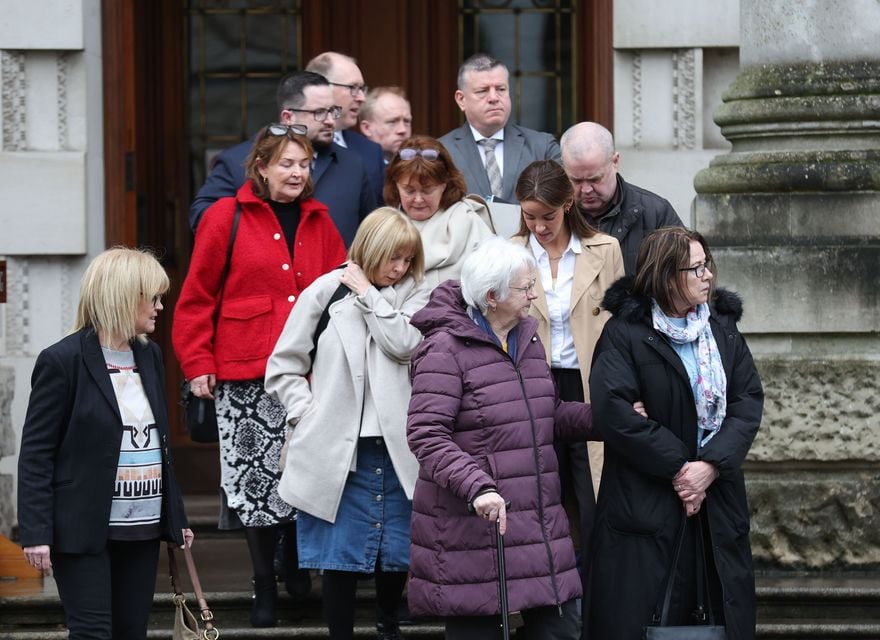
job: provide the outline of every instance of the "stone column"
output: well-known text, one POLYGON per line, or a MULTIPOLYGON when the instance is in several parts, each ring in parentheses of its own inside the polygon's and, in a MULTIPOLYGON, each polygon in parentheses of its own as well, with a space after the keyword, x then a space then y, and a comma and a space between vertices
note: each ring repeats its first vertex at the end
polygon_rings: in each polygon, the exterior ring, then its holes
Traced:
POLYGON ((719 268, 719 283, 742 293, 746 305, 743 325, 762 374, 766 396, 764 421, 746 467, 752 512, 752 542, 757 566, 780 569, 880 569, 880 291, 880 3, 874 0, 741 0, 741 69, 714 117, 733 148, 696 175, 695 225, 707 237, 719 268))

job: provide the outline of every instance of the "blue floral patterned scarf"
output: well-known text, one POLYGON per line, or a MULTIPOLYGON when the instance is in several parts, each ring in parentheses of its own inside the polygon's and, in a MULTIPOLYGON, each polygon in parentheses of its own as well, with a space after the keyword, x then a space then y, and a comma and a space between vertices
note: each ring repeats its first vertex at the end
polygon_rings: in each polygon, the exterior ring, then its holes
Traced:
POLYGON ((703 430, 704 435, 700 442, 700 447, 705 446, 720 429, 726 414, 726 403, 727 381, 720 355, 709 322, 710 313, 708 304, 704 303, 690 310, 686 316, 686 327, 675 326, 661 309, 656 301, 652 301, 652 313, 653 327, 672 341, 678 344, 697 342, 695 352, 698 368, 696 405, 698 420, 698 427, 703 430))

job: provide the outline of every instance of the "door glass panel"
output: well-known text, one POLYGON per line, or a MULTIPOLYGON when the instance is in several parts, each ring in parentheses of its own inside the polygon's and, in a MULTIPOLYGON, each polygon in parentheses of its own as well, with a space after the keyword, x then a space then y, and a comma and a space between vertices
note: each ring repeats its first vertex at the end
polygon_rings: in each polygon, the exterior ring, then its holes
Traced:
POLYGON ((571 43, 577 5, 577 0, 459 0, 459 18, 462 37, 461 62, 477 52, 484 52, 504 62, 511 73, 512 120, 525 126, 552 133, 558 137, 571 124, 574 111, 574 63, 571 43))
POLYGON ((300 68, 301 45, 298 31, 301 13, 301 0, 186 0, 187 11, 189 94, 189 147, 193 194, 204 182, 210 158, 217 152, 245 139, 277 116, 275 106, 275 89, 281 76, 300 68))

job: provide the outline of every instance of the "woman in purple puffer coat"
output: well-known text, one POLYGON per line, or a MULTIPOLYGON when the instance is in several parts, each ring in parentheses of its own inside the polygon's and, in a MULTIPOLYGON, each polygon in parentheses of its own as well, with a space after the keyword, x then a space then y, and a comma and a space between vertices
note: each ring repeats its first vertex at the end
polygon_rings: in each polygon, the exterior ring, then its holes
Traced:
POLYGON ((537 321, 528 316, 536 282, 534 258, 523 248, 495 237, 487 239, 464 262, 460 283, 449 280, 435 289, 427 306, 415 314, 411 322, 426 336, 412 359, 412 392, 408 421, 408 443, 421 465, 413 500, 409 603, 413 615, 445 617, 447 639, 492 638, 499 634, 499 594, 494 532, 496 519, 505 538, 509 610, 521 611, 530 637, 556 639, 580 637, 576 601, 582 593, 567 519, 560 501, 560 481, 553 443, 558 438, 577 442, 594 438, 589 404, 559 401, 537 330, 537 321))

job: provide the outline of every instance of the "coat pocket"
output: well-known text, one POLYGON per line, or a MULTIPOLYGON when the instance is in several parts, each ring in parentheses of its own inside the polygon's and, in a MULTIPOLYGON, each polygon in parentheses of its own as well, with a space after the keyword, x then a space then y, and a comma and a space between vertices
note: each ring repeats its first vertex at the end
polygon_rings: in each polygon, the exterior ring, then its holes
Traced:
POLYGON ((217 337, 217 351, 225 361, 255 360, 268 357, 272 346, 272 300, 270 296, 263 295, 224 301, 218 326, 217 337))

